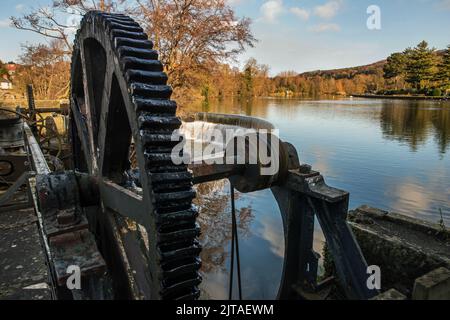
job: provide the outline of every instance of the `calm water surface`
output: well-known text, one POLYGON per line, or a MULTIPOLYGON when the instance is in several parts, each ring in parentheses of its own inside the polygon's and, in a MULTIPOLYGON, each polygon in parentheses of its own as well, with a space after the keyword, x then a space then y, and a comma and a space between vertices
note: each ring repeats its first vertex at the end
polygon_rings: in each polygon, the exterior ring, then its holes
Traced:
MULTIPOLYGON (((450 225, 450 103, 446 102, 354 99, 340 100, 299 100, 259 99, 248 104, 230 101, 201 106, 199 110, 212 112, 244 114, 267 119, 280 129, 280 138, 293 144, 298 150, 301 162, 308 163, 323 174, 329 185, 350 191, 350 209, 365 204, 434 222, 439 222, 441 209, 446 226, 450 225)), ((236 207, 238 213, 243 289, 244 298, 270 299, 275 297, 280 279, 283 259, 284 242, 279 210, 270 191, 261 191, 256 193, 238 195, 236 207)), ((202 284, 203 298, 227 298, 230 250, 231 225, 228 185, 225 181, 199 186, 201 214, 200 219, 203 229, 202 241, 205 249, 202 254, 204 280, 202 284)), ((324 239, 316 221, 315 248, 320 254, 324 239)))

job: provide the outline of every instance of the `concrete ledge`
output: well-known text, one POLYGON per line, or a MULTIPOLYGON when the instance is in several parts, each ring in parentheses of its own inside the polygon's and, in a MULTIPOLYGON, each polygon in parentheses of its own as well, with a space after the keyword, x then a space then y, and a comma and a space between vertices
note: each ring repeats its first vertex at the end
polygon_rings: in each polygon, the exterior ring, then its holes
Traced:
POLYGON ((349 223, 356 237, 368 264, 377 265, 381 268, 381 280, 382 290, 394 288, 411 299, 415 280, 431 271, 441 267, 450 268, 450 242, 448 230, 444 230, 437 225, 383 210, 362 206, 353 211, 349 212, 349 223))
POLYGON ((36 217, 33 209, 26 209, 17 211, 0 213, 0 300, 7 299, 21 300, 36 299, 51 299, 51 292, 47 283, 49 281, 44 251, 41 246, 40 238, 36 221, 36 217))
POLYGON ((416 279, 414 286, 412 297, 415 300, 450 300, 450 272, 447 268, 441 267, 430 272, 423 276, 416 279))
POLYGON ((390 289, 372 298, 371 300, 406 300, 407 298, 407 297, 395 289, 390 289))

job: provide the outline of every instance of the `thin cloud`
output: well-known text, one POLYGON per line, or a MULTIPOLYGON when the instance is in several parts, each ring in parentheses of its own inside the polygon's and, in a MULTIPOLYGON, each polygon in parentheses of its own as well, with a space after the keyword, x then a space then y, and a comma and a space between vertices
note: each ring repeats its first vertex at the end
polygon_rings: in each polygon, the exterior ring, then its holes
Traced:
POLYGON ((241 0, 226 0, 226 3, 231 6, 240 4, 241 2, 241 0))
POLYGON ((341 29, 339 25, 337 24, 332 23, 328 24, 322 24, 316 25, 308 29, 311 31, 316 33, 331 32, 339 32, 341 29))
POLYGON ((441 9, 450 10, 450 0, 441 0, 439 4, 439 6, 441 9))
POLYGON ((314 14, 322 18, 328 19, 333 17, 337 14, 340 9, 342 5, 342 1, 340 0, 334 0, 326 3, 322 5, 316 6, 314 9, 314 14))
POLYGON ((271 0, 266 2, 261 6, 260 10, 262 14, 262 19, 267 22, 272 23, 276 22, 280 14, 284 11, 283 4, 281 0, 271 0))
POLYGON ((300 8, 301 7, 294 7, 290 8, 290 10, 291 14, 292 13, 299 18, 303 20, 308 20, 310 16, 310 12, 308 10, 300 8))
POLYGON ((23 4, 18 4, 15 6, 15 10, 19 12, 21 12, 25 9, 25 5, 23 4))
POLYGON ((3 28, 10 27, 11 23, 12 22, 8 19, 2 19, 4 20, 0 20, 0 28, 3 28))

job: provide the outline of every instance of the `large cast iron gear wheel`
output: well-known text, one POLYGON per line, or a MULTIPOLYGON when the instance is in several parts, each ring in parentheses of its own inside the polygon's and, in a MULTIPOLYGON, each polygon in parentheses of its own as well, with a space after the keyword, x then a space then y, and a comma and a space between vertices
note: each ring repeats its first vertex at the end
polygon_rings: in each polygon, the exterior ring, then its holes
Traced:
MULTIPOLYGON (((196 222, 197 210, 192 204, 195 193, 192 187, 192 176, 185 165, 174 165, 171 159, 171 150, 177 142, 171 140, 172 132, 182 124, 176 116, 176 103, 170 99, 172 88, 166 84, 167 78, 157 54, 143 29, 130 17, 120 14, 111 14, 95 11, 86 14, 77 33, 74 45, 71 75, 71 110, 70 123, 74 168, 95 177, 99 184, 102 215, 115 210, 122 217, 134 219, 146 228, 148 274, 143 281, 148 281, 149 295, 143 298, 158 299, 198 299, 201 278, 198 273, 200 266, 199 226, 196 222), (137 206, 110 195, 109 189, 119 190, 120 197, 141 199, 137 206), (132 144, 139 170, 132 170, 130 162, 130 148, 132 144), (144 214, 140 216, 135 212, 142 206, 144 214)), ((89 220, 95 232, 101 253, 108 256, 112 231, 103 231, 111 227, 100 224, 116 223, 114 219, 103 219, 99 216, 89 220)), ((118 269, 113 260, 105 257, 110 270, 118 269)))

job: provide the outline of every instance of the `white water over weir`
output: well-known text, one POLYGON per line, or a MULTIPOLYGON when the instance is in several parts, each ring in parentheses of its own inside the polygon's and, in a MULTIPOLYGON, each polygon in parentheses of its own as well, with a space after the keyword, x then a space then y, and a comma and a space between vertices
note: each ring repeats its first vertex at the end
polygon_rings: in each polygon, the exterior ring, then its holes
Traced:
POLYGON ((208 113, 196 113, 194 118, 184 119, 180 128, 180 133, 184 136, 186 143, 185 153, 188 153, 191 157, 191 162, 197 162, 211 158, 223 157, 228 143, 236 136, 240 136, 251 130, 255 132, 259 130, 266 130, 269 132, 275 128, 270 122, 257 118, 239 115, 208 113), (205 147, 214 152, 207 152, 208 156, 204 155, 205 147))

